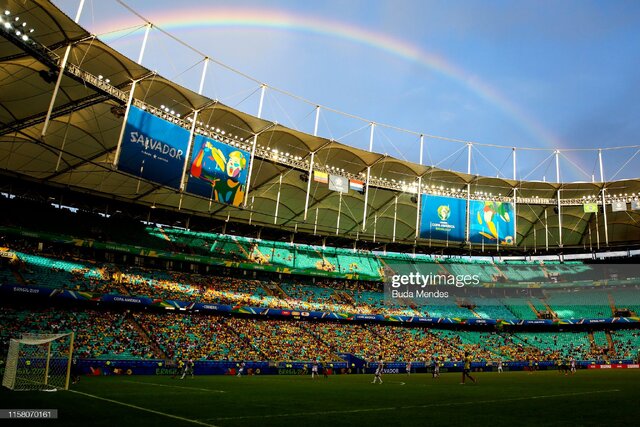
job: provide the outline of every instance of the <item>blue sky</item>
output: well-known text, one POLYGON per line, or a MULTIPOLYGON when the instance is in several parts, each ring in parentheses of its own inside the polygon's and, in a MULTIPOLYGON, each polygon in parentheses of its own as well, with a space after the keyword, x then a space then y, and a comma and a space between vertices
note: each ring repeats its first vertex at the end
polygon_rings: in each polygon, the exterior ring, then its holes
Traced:
MULTIPOLYGON (((311 101, 310 105, 268 89, 263 116, 310 133, 313 129, 313 104, 319 104, 367 119, 363 122, 323 110, 319 133, 367 149, 369 140, 368 120, 431 135, 506 146, 568 149, 640 145, 640 2, 634 1, 372 1, 340 0, 317 2, 285 1, 158 1, 128 0, 127 4, 153 22, 213 58, 261 81, 311 101), (183 25, 201 18, 205 25, 183 25), (239 18, 224 25, 225 17, 239 18)), ((149 40, 143 64, 188 87, 198 89, 203 58, 154 29, 149 40)), ((255 115, 259 99, 256 83, 216 66, 210 66, 203 93, 255 115)), ((87 0, 80 23, 97 34, 144 23, 113 0, 87 0)), ((418 136, 378 126, 373 150, 418 163, 418 136)), ((472 151, 474 173, 511 177, 511 150, 479 146, 472 151)), ((466 170, 466 155, 461 144, 428 138, 424 162, 448 169, 466 170)), ((552 151, 519 151, 519 178, 556 180, 552 151)), ((590 181, 593 173, 598 180, 597 152, 565 152, 561 157, 562 179, 590 181)), ((635 148, 605 152, 605 174, 608 179, 640 176, 640 155, 635 148)), ((143 29, 103 34, 110 44, 135 59, 141 46, 143 29)), ((55 0, 56 4, 73 17, 79 0, 55 0)))

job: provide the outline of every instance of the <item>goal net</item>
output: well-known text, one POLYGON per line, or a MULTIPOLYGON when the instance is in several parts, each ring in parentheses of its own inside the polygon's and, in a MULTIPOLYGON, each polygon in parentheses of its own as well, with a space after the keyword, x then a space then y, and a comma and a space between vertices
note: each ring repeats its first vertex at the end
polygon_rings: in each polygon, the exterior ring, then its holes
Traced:
POLYGON ((40 390, 53 391, 60 389, 68 389, 71 369, 74 333, 62 334, 23 334, 21 338, 10 340, 2 385, 14 391, 40 390))

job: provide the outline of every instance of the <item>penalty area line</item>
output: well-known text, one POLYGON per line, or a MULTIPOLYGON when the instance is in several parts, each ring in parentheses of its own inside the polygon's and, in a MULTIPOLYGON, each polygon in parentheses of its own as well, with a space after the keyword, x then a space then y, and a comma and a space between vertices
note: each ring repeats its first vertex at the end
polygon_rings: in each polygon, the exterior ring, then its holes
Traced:
POLYGON ((222 417, 205 419, 204 421, 217 421, 247 419, 274 418, 297 417, 305 416, 360 413, 371 412, 393 411, 400 409, 418 409, 438 407, 450 407, 471 405, 497 403, 511 402, 535 399, 542 399, 577 396, 595 394, 620 392, 620 389, 610 389, 608 390, 600 390, 546 395, 528 396, 513 398, 506 398, 486 400, 457 402, 439 403, 420 405, 401 406, 344 410, 338 410, 311 412, 292 413, 280 414, 270 414, 249 416, 227 417, 222 417))
POLYGON ((70 392, 92 398, 135 409, 142 411, 147 412, 182 421, 209 427, 217 427, 216 425, 197 420, 187 418, 143 407, 107 398, 87 393, 74 390, 67 390, 70 392))
POLYGON ((152 382, 140 381, 126 380, 121 381, 123 382, 135 384, 140 384, 161 387, 175 388, 182 389, 199 391, 215 393, 225 393, 225 391, 221 390, 208 389, 204 388, 191 387, 187 386, 182 386, 166 384, 161 384, 152 382))

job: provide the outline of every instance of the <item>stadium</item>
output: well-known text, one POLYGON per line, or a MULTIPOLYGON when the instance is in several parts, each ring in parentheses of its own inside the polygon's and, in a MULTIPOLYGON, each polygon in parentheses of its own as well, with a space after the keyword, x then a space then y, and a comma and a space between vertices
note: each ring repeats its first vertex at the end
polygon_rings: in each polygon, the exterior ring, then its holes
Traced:
POLYGON ((484 144, 407 131, 356 117, 358 144, 321 133, 322 118, 337 111, 306 101, 308 127, 268 117, 263 107, 269 94, 290 95, 256 80, 257 109, 240 107, 203 95, 203 85, 215 67, 238 73, 203 53, 191 89, 142 64, 148 37, 153 30, 179 43, 173 35, 126 6, 141 23, 142 42, 135 55, 122 53, 78 23, 85 1, 80 1, 74 18, 46 0, 0 1, 0 318, 0 417, 37 425, 182 425, 233 426, 255 421, 263 425, 290 423, 349 425, 592 425, 637 423, 635 395, 640 374, 640 180, 636 156, 640 146, 606 146, 590 149, 539 149, 484 144), (395 134, 417 147, 411 161, 386 151, 395 134), (587 157, 594 170, 581 169, 577 156, 587 157), (452 167, 443 167, 439 159, 457 158, 452 167), (490 159, 503 163, 497 176, 490 159))

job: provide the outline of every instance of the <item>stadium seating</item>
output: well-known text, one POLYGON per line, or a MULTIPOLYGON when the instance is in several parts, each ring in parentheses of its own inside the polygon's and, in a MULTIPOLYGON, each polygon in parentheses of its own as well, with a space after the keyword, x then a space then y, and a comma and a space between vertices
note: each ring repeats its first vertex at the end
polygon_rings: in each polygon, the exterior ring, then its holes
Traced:
POLYGON ((150 358, 156 356, 145 338, 131 321, 127 314, 123 313, 87 310, 88 311, 72 311, 48 309, 38 309, 18 310, 0 307, 0 324, 4 325, 0 331, 0 335, 5 344, 10 337, 16 337, 23 333, 56 333, 75 332, 74 351, 78 357, 89 358, 150 358))
MULTIPOLYGON (((439 303, 426 303, 403 301, 386 301, 381 282, 333 280, 288 279, 276 281, 249 279, 181 272, 84 261, 65 253, 56 257, 34 254, 35 248, 24 247, 22 251, 14 251, 23 264, 20 274, 26 284, 106 294, 119 294, 175 300, 289 309, 364 314, 402 315, 452 318, 519 319, 536 319, 536 312, 544 313, 552 309, 556 317, 569 319, 610 317, 612 313, 609 296, 612 292, 586 289, 569 293, 552 287, 539 294, 543 299, 532 296, 517 298, 466 297, 462 300, 449 300, 439 303), (473 309, 463 307, 462 301, 473 309)), ((633 302, 638 300, 635 288, 616 289, 614 293, 619 301, 633 302)), ((465 262, 462 269, 450 264, 445 267, 459 274, 472 272, 477 265, 465 262)), ((16 277, 5 264, 0 270, 4 282, 16 282, 16 277)), ((427 265, 433 274, 449 273, 442 264, 432 262, 427 265)), ((332 259, 355 260, 339 254, 332 259)), ((306 257, 310 252, 299 251, 296 256, 306 257)), ((639 306, 628 304, 628 308, 635 311, 639 306)), ((235 243, 225 240, 223 245, 235 245, 235 243)), ((305 258, 314 262, 320 258, 305 258)), ((261 256, 271 256, 261 251, 261 256)))
POLYGON ((508 299, 502 299, 503 304, 509 311, 513 313, 515 318, 527 320, 537 319, 537 315, 531 308, 529 304, 530 299, 516 299, 510 298, 508 299))
POLYGON ((632 330, 622 329, 611 333, 614 346, 619 357, 634 358, 640 361, 640 330, 632 330))
POLYGON ((478 314, 481 318, 488 319, 509 319, 518 318, 514 312, 509 309, 499 298, 478 298, 473 300, 475 304, 474 312, 478 314))
POLYGON ((575 332, 573 333, 521 333, 513 334, 513 342, 519 345, 532 347, 539 350, 539 355, 546 355, 552 359, 574 357, 581 360, 586 360, 591 358, 591 347, 587 333, 581 332, 575 332))
POLYGON ((617 309, 628 309, 637 315, 640 315, 640 287, 636 286, 631 286, 623 287, 617 286, 609 292, 617 309))
POLYGON ((609 305, 607 293, 603 291, 574 291, 570 292, 556 291, 547 291, 547 301, 559 318, 571 319, 578 318, 602 318, 611 317, 611 309, 609 305))
POLYGON ((260 351, 252 347, 246 339, 227 326, 228 319, 221 317, 214 317, 199 315, 178 315, 171 313, 164 314, 148 313, 134 313, 133 317, 148 333, 157 344, 167 358, 175 359, 190 358, 206 360, 260 360, 264 358, 260 351))

